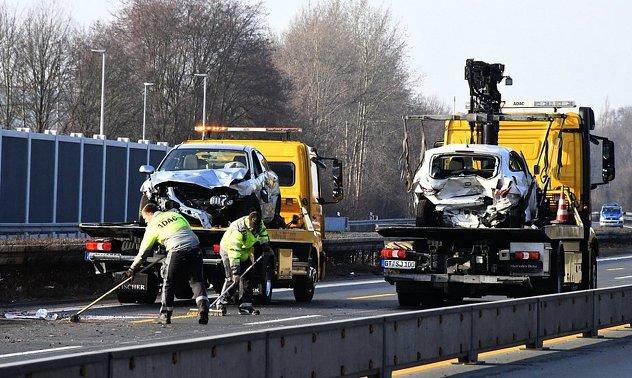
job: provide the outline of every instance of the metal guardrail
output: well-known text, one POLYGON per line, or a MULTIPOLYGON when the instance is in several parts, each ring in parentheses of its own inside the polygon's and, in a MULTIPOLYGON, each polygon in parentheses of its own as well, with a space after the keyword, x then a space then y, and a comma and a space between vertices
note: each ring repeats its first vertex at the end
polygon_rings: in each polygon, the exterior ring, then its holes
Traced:
POLYGON ((0 223, 0 234, 9 235, 31 235, 35 234, 39 235, 48 234, 67 234, 80 233, 80 231, 77 223, 58 223, 54 224, 48 223, 0 223))
POLYGON ((242 333, 89 352, 0 365, 0 375, 4 377, 16 377, 44 375, 48 377, 147 377, 195 376, 208 375, 215 377, 287 377, 310 376, 315 377, 351 376, 390 377, 392 371, 433 362, 457 358, 462 362, 476 362, 479 353, 520 345, 535 348, 542 347, 543 340, 579 333, 589 337, 597 336, 598 329, 630 323, 632 318, 632 285, 487 303, 408 312, 398 314, 242 333))

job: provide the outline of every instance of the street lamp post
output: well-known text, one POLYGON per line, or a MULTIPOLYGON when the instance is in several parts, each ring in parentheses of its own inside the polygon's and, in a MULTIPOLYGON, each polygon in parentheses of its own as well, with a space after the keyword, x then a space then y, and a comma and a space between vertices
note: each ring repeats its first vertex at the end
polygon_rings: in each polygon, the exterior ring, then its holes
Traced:
POLYGON ((104 96, 105 74, 105 55, 106 49, 91 49, 92 52, 98 53, 102 55, 102 64, 101 87, 101 103, 100 126, 100 134, 102 138, 104 134, 104 96))
MULTIPOLYGON (((203 106, 202 125, 203 130, 205 126, 206 116, 206 98, 207 78, 207 74, 196 73, 195 76, 198 77, 203 77, 203 106)), ((205 138, 205 131, 203 131, 202 138, 203 141, 205 138)))
POLYGON ((154 85, 154 83, 146 82, 144 83, 144 87, 143 104, 144 102, 143 109, 143 116, 142 137, 142 141, 146 140, 146 117, 147 97, 147 88, 154 85))

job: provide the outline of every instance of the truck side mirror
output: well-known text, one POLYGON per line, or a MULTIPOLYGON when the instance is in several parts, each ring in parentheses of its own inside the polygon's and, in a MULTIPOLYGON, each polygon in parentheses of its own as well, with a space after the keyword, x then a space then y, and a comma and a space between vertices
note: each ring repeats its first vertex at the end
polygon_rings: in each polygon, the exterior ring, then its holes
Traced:
POLYGON ((615 179, 615 159, 614 142, 610 140, 604 140, 602 146, 602 179, 605 184, 615 179))
POLYGON ((260 192, 260 196, 262 201, 266 203, 270 202, 269 201, 269 195, 267 190, 266 189, 262 189, 260 192))
POLYGON ((342 163, 339 159, 334 159, 332 164, 333 182, 333 187, 332 194, 335 201, 338 202, 342 200, 344 196, 343 181, 343 170, 342 163))
POLYGON ((139 172, 141 173, 148 174, 148 175, 153 174, 155 170, 153 166, 151 165, 143 165, 139 168, 139 172))
POLYGON ((579 113, 582 124, 583 124, 588 127, 589 130, 594 130, 595 128, 595 122, 594 111, 589 107, 580 107, 579 109, 579 113))

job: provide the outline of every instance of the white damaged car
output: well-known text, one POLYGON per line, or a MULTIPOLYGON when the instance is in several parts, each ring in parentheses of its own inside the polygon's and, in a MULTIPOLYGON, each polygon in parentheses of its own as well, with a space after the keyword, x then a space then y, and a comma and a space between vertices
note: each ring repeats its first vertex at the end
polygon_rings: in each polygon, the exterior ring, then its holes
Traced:
POLYGON ((140 172, 149 175, 141 188, 142 194, 140 204, 141 209, 147 203, 155 203, 162 209, 167 210, 176 208, 194 224, 198 224, 205 228, 226 226, 232 221, 253 211, 260 211, 264 222, 269 226, 275 226, 281 219, 280 215, 281 200, 278 176, 270 169, 266 160, 258 150, 250 146, 201 143, 186 143, 174 147, 165 157, 157 169, 147 165, 141 167, 140 172))
POLYGON ((416 226, 425 226, 480 228, 489 228, 502 227, 519 228, 534 218, 536 209, 536 186, 533 178, 529 172, 524 157, 516 151, 505 147, 493 145, 461 145, 455 144, 426 150, 420 166, 415 174, 412 188, 415 199, 416 226))

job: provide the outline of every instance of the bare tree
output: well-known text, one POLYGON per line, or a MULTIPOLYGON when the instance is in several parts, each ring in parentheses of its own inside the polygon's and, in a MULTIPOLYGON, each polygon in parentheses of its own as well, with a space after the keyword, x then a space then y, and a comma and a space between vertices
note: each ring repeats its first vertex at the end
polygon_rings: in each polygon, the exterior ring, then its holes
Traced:
POLYGON ((17 82, 17 74, 19 65, 18 48, 20 30, 15 12, 8 9, 4 3, 0 7, 0 77, 1 85, 0 100, 3 108, 0 114, 0 128, 12 128, 18 112, 17 101, 15 90, 17 82))
POLYGON ((400 195, 393 195, 393 188, 399 181, 397 162, 403 135, 400 118, 416 105, 429 102, 421 97, 416 98, 407 62, 405 37, 388 10, 370 7, 366 1, 342 1, 330 0, 304 8, 282 37, 281 47, 277 56, 278 65, 292 80, 291 101, 308 133, 308 138, 323 152, 340 156, 346 164, 348 197, 342 208, 349 216, 363 217, 370 211, 377 211, 384 216, 402 216, 406 213, 408 199, 402 186, 400 195))
POLYGON ((62 90, 68 78, 69 57, 68 53, 69 41, 72 31, 72 24, 70 18, 53 3, 47 6, 41 5, 28 11, 23 23, 20 44, 20 57, 21 64, 20 79, 24 103, 26 110, 23 116, 27 126, 39 132, 55 126, 51 118, 54 111, 59 118, 58 106, 62 97, 62 90))
MULTIPOLYGON (((607 100, 601 113, 596 126, 595 134, 607 137, 615 142, 615 152, 616 176, 615 180, 605 186, 600 186, 593 192, 592 203, 594 211, 598 211, 602 204, 609 202, 616 202, 622 205, 627 212, 632 208, 632 194, 629 189, 632 185, 632 167, 629 163, 632 159, 632 151, 629 146, 632 145, 632 137, 630 131, 632 123, 632 106, 628 106, 615 109, 611 109, 607 100)), ((601 149, 590 149, 594 156, 591 156, 592 168, 594 173, 592 179, 593 182, 599 182, 601 170, 601 149)))

